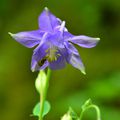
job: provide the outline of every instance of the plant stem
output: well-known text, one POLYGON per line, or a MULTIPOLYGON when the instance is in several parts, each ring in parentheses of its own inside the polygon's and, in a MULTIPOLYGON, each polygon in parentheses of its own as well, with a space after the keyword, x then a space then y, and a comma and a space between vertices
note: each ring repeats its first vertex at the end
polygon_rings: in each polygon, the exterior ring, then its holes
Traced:
POLYGON ((43 92, 40 96, 40 113, 39 120, 43 120, 43 119, 42 116, 43 118, 42 114, 43 116, 44 104, 46 99, 48 87, 49 85, 49 80, 51 75, 51 71, 48 67, 47 73, 47 77, 45 82, 45 86, 43 90, 43 92))
POLYGON ((80 115, 80 119, 78 120, 82 120, 83 116, 83 114, 85 110, 82 110, 80 115))
POLYGON ((101 120, 100 111, 98 107, 99 106, 97 106, 93 104, 87 107, 87 108, 82 110, 80 117, 80 119, 78 120, 82 120, 83 116, 83 113, 87 110, 91 108, 94 108, 96 110, 97 116, 97 120, 101 120))

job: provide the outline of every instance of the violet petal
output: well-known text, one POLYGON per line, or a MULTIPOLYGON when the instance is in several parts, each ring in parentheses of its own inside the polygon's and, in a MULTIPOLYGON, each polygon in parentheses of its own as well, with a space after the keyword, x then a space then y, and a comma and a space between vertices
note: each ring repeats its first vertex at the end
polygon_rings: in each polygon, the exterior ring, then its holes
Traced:
POLYGON ((57 47, 62 48, 64 48, 64 43, 63 36, 61 36, 61 32, 59 31, 58 30, 56 34, 51 34, 47 36, 46 40, 46 44, 50 44, 57 47))
POLYGON ((63 55, 60 53, 61 55, 57 58, 58 59, 49 63, 49 67, 53 70, 61 69, 65 67, 66 63, 65 65, 66 61, 63 55))
POLYGON ((9 33, 16 41, 25 46, 29 48, 31 48, 35 46, 40 43, 41 40, 44 33, 45 32, 41 32, 38 30, 36 30, 34 31, 20 32, 16 34, 9 33))
POLYGON ((78 36, 76 36, 68 38, 66 40, 78 45, 82 47, 89 48, 95 47, 99 41, 101 39, 97 38, 94 38, 82 35, 78 36))
POLYGON ((66 48, 68 52, 68 56, 66 57, 66 61, 74 67, 78 69, 84 74, 85 74, 85 68, 83 64, 79 54, 77 50, 74 46, 70 44, 66 44, 66 48))
POLYGON ((48 49, 48 46, 46 44, 43 43, 43 44, 40 45, 33 51, 32 62, 31 62, 31 68, 33 71, 38 70, 43 68, 46 67, 48 65, 48 63, 46 63, 47 59, 45 57, 47 53, 46 53, 46 50, 48 49), (45 64, 45 65, 44 65, 45 64), (42 66, 43 66, 43 67, 42 66), (41 67, 42 67, 42 68, 41 67))
POLYGON ((53 32, 56 26, 57 27, 59 24, 60 26, 60 20, 59 22, 58 18, 55 17, 48 9, 49 8, 45 8, 39 17, 39 26, 41 30, 48 32, 53 32))
POLYGON ((32 58, 31 65, 31 69, 33 72, 36 71, 45 69, 48 65, 49 64, 48 61, 45 61, 41 67, 38 63, 39 62, 35 60, 33 56, 32 58))

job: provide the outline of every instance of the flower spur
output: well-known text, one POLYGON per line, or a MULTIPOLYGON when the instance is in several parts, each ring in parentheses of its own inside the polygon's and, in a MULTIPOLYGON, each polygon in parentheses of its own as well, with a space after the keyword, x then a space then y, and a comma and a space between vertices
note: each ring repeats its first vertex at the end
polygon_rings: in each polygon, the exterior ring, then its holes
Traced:
POLYGON ((47 67, 49 67, 54 70, 59 69, 61 69, 65 67, 66 63, 70 64, 81 71, 81 72, 85 74, 85 68, 82 62, 79 54, 77 50, 73 45, 73 44, 77 44, 79 46, 86 48, 90 48, 95 47, 98 42, 101 39, 97 38, 94 38, 82 35, 76 36, 69 33, 65 26, 65 21, 62 21, 52 14, 48 9, 49 8, 45 8, 39 17, 39 29, 34 31, 18 32, 20 33, 15 34, 9 33, 16 41, 29 48, 31 48, 35 46, 37 46, 34 50, 33 52, 31 64, 31 70, 33 71, 45 69, 47 67))

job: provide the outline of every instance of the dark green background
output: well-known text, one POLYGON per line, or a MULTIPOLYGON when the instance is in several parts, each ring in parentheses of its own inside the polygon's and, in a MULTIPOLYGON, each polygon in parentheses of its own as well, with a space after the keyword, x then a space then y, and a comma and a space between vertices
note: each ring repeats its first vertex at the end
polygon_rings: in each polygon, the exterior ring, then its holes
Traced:
MULTIPOLYGON (((16 33, 21 31, 25 31, 38 29, 38 17, 42 10, 46 6, 58 17, 66 21, 66 25, 69 31, 74 34, 79 35, 79 34, 86 35, 94 37, 100 37, 101 39, 100 43, 94 48, 90 49, 80 48, 76 46, 79 51, 86 68, 87 75, 85 76, 79 71, 69 65, 63 70, 53 71, 47 98, 51 103, 52 108, 45 120, 59 120, 63 114, 67 111, 68 107, 70 106, 79 114, 81 110, 81 105, 89 98, 91 98, 95 104, 96 104, 100 107, 102 116, 102 120, 116 120, 120 119, 120 0, 0 0, 0 120, 37 120, 37 118, 31 117, 32 109, 39 100, 39 96, 34 86, 34 81, 38 73, 32 73, 30 69, 30 65, 32 53, 33 49, 29 49, 24 47, 11 38, 8 34, 8 32, 16 33)), ((93 111, 88 111, 84 117, 84 120, 96 120, 95 110, 91 110, 93 111)))

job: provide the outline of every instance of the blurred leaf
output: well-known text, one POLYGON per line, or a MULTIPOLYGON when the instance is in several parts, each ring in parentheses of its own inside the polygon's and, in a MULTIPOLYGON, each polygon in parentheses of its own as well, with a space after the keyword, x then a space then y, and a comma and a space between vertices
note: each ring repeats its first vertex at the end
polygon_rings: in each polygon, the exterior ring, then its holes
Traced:
MULTIPOLYGON (((44 104, 43 117, 49 112, 51 107, 49 102, 47 101, 46 100, 44 104)), ((40 110, 40 103, 37 103, 33 110, 33 114, 34 116, 38 116, 39 118, 40 110)))

